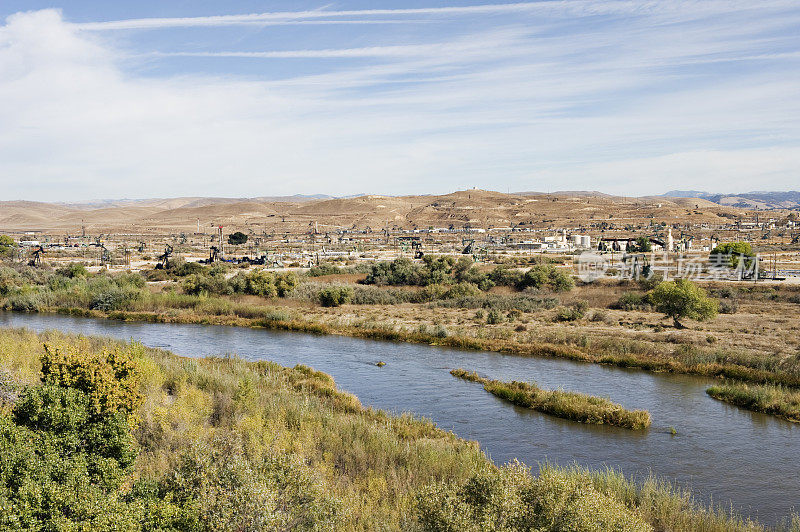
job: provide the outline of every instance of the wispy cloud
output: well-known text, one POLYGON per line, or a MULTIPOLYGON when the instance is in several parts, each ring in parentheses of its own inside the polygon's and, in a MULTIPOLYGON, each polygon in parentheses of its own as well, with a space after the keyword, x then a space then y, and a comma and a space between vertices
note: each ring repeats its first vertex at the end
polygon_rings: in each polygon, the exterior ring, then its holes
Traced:
MULTIPOLYGON (((757 3, 746 0, 707 0, 701 3, 694 0, 673 0, 668 2, 627 0, 542 0, 529 2, 485 4, 481 5, 383 9, 331 10, 326 9, 194 17, 144 18, 99 22, 79 23, 73 25, 76 29, 93 31, 215 26, 284 24, 303 19, 334 19, 338 17, 411 16, 457 16, 524 13, 542 13, 564 17, 575 16, 622 14, 647 15, 662 14, 682 19, 716 13, 776 8, 790 9, 795 6, 793 0, 763 0, 757 3)), ((321 23, 356 23, 351 20, 326 20, 321 23)), ((366 20, 362 23, 386 23, 386 21, 366 20)))
POLYGON ((84 30, 216 25, 218 17, 70 24, 55 10, 13 15, 0 30, 0 179, 7 196, 45 199, 199 194, 248 196, 302 192, 347 193, 441 192, 472 185, 501 189, 596 188, 623 194, 653 193, 683 186, 731 190, 796 187, 800 132, 800 37, 793 28, 800 22, 800 7, 790 1, 622 2, 557 1, 407 10, 320 11, 259 15, 256 23, 297 24, 288 40, 279 32, 244 32, 238 27, 207 33, 256 34, 245 45, 203 41, 201 31, 190 42, 162 40, 154 53, 153 39, 84 30), (426 21, 428 25, 332 28, 322 39, 299 24, 308 22, 426 21), (152 65, 180 65, 180 71, 146 69, 152 65))

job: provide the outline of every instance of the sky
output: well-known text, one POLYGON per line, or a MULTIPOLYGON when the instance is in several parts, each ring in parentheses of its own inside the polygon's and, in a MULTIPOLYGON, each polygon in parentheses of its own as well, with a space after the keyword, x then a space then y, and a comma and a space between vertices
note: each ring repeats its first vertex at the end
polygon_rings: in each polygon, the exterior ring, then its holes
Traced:
POLYGON ((254 197, 299 194, 407 194, 444 193, 475 187, 503 192, 588 190, 631 196, 685 189, 727 192, 800 189, 800 3, 796 0, 556 0, 493 4, 486 0, 284 1, 140 0, 136 2, 4 0, 0 4, 0 200, 76 201, 85 199, 196 196, 254 197))

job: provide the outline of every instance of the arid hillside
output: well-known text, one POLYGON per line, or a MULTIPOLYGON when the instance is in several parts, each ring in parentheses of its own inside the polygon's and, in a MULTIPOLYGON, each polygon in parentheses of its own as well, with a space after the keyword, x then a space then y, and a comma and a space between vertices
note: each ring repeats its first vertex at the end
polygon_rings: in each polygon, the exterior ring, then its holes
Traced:
MULTIPOLYGON (((374 232, 387 228, 471 227, 488 229, 494 227, 532 227, 539 228, 595 226, 610 224, 621 226, 651 221, 690 224, 719 224, 755 216, 747 209, 720 205, 704 199, 651 197, 629 198, 584 192, 507 194, 481 190, 466 190, 438 196, 389 196, 369 195, 346 198, 314 198, 306 197, 237 199, 227 198, 190 198, 110 201, 79 204, 62 204, 21 201, 0 202, 0 231, 39 231, 52 234, 77 234, 84 228, 91 233, 196 232, 198 227, 204 232, 217 225, 223 225, 230 229, 277 232, 303 232, 315 226, 319 232, 371 228, 374 232)), ((788 212, 773 211, 769 216, 779 219, 786 217, 788 212)))

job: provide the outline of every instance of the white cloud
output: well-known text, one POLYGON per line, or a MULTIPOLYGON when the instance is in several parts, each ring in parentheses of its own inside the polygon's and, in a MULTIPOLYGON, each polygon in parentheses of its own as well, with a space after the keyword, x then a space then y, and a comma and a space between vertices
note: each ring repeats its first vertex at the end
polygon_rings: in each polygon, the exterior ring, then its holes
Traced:
POLYGON ((193 17, 146 18, 74 24, 77 29, 92 31, 169 28, 174 27, 192 27, 242 25, 265 25, 294 20, 345 17, 363 17, 386 16, 404 17, 411 16, 457 16, 526 13, 536 13, 555 14, 563 17, 578 16, 618 14, 647 15, 656 14, 682 20, 704 16, 711 14, 774 8, 793 8, 793 0, 762 0, 756 4, 747 0, 673 0, 668 2, 629 0, 541 0, 532 2, 496 3, 479 5, 412 8, 345 10, 319 9, 315 10, 193 17))
MULTIPOLYGON (((549 2, 548 9, 624 8, 646 14, 638 22, 625 18, 625 26, 588 26, 577 32, 555 33, 545 19, 403 46, 216 52, 177 52, 182 55, 249 57, 256 61, 330 58, 345 63, 331 70, 270 80, 197 74, 145 77, 124 70, 132 54, 107 38, 64 21, 57 10, 14 14, 0 30, 0 180, 6 197, 52 200, 93 198, 193 195, 249 196, 300 193, 405 193, 441 192, 474 185, 502 190, 598 188, 616 193, 653 193, 681 187, 721 190, 796 188, 800 134, 800 71, 797 67, 797 40, 772 35, 771 28, 798 20, 798 12, 758 18, 747 12, 690 24, 673 21, 699 19, 720 3, 699 3, 700 8, 679 13, 656 4, 631 3, 549 2), (704 65, 744 61, 760 65, 742 74, 738 70, 712 75, 704 65), (348 61, 367 58, 369 65, 348 61), (646 13, 658 11, 656 21, 646 13)), ((779 10, 787 4, 771 2, 779 10)))

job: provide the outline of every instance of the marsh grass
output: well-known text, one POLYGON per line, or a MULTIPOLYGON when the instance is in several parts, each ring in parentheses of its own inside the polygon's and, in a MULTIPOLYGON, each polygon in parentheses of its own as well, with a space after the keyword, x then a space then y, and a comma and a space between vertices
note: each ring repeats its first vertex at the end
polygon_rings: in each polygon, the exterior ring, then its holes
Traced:
MULTIPOLYGON (((139 412, 140 423, 134 432, 139 449, 133 478, 137 485, 161 479, 197 479, 208 492, 199 493, 193 504, 215 516, 230 511, 242 519, 259 518, 265 509, 245 495, 261 493, 258 482, 250 486, 255 464, 289 461, 299 465, 290 469, 305 478, 297 496, 282 498, 285 512, 307 512, 322 503, 336 516, 335 531, 423 530, 427 507, 420 503, 432 494, 457 495, 466 484, 478 489, 468 502, 478 510, 474 515, 488 515, 496 509, 513 510, 521 500, 519 487, 536 487, 536 521, 548 522, 553 515, 570 518, 576 532, 599 531, 596 511, 603 512, 604 523, 624 523, 618 530, 654 530, 763 532, 765 527, 693 502, 691 494, 652 478, 633 483, 614 470, 591 472, 576 466, 564 468, 544 464, 537 476, 521 465, 511 470, 495 467, 475 444, 460 439, 427 420, 408 415, 395 416, 362 406, 356 397, 338 390, 332 377, 302 364, 290 369, 268 361, 246 362, 234 356, 199 359, 180 357, 165 351, 135 345, 142 357, 140 385, 144 400, 139 412), (227 480, 217 486, 217 473, 227 480), (221 488, 233 483, 233 492, 221 488)), ((82 337, 53 332, 38 334, 22 329, 0 329, 0 371, 17 387, 38 383, 44 343, 73 347, 89 353, 121 345, 119 341, 96 337, 82 337)), ((473 527, 454 527, 459 521, 445 522, 446 530, 484 530, 479 523, 465 523, 473 527)), ((242 530, 213 520, 205 529, 242 530)), ((309 530, 301 521, 296 530, 309 530)), ((552 522, 550 530, 564 530, 552 522)))
POLYGON ((726 384, 712 386, 706 390, 709 396, 748 410, 777 416, 793 422, 800 423, 800 391, 781 386, 769 385, 750 385, 742 383, 724 383, 726 384))
POLYGON ((557 417, 588 424, 606 424, 633 430, 643 430, 650 426, 651 421, 649 412, 641 410, 630 411, 605 398, 560 390, 544 390, 534 384, 516 381, 506 382, 484 378, 473 372, 469 372, 463 369, 454 369, 450 373, 457 378, 483 384, 485 390, 513 404, 531 409, 557 417))

